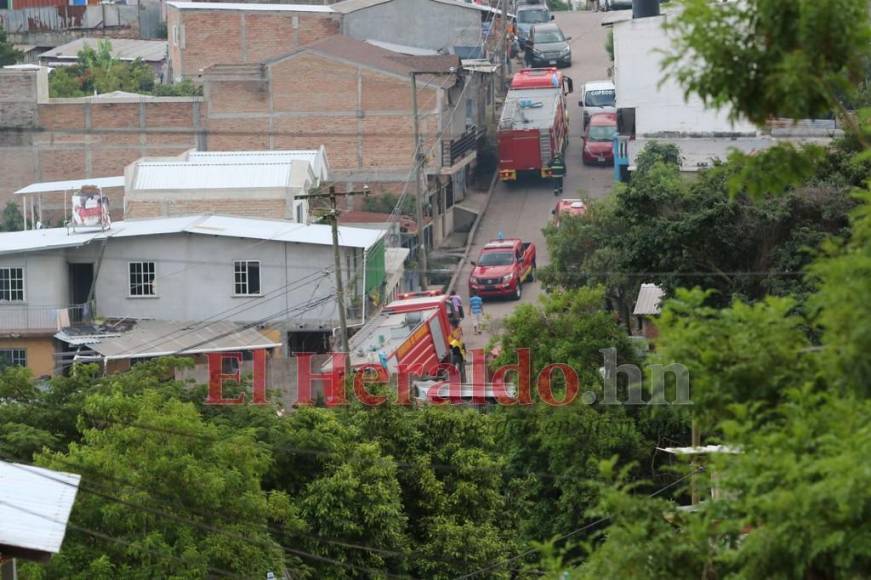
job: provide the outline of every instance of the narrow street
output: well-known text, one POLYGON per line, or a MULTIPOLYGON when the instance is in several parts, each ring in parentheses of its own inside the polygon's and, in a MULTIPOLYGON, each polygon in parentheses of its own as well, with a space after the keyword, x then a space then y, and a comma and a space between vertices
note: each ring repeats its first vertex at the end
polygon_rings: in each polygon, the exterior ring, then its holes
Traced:
MULTIPOLYGON (((604 47, 607 30, 600 25, 604 13, 576 12, 557 12, 556 22, 571 40, 574 64, 562 72, 574 80, 574 92, 568 97, 571 131, 568 153, 566 157, 567 173, 564 184, 564 197, 596 198, 605 196, 611 189, 613 176, 612 168, 587 167, 582 164, 581 157, 582 116, 578 104, 582 87, 586 81, 608 79, 609 57, 604 47)), ((556 201, 551 182, 542 179, 530 178, 513 184, 497 183, 488 209, 483 217, 470 253, 470 259, 476 259, 481 247, 488 241, 496 238, 501 230, 507 238, 518 237, 535 243, 537 250, 537 264, 540 268, 550 262, 542 229, 550 219, 556 201)), ((468 349, 484 347, 493 332, 497 332, 503 319, 519 304, 536 302, 541 291, 540 283, 534 282, 524 284, 522 301, 490 299, 484 303, 485 317, 489 316, 489 326, 482 335, 473 335, 470 316, 464 321, 463 329, 468 349)), ((464 304, 468 305, 468 280, 472 266, 467 262, 459 278, 456 291, 463 296, 464 304)), ((520 64, 515 60, 513 71, 519 70, 520 64)))

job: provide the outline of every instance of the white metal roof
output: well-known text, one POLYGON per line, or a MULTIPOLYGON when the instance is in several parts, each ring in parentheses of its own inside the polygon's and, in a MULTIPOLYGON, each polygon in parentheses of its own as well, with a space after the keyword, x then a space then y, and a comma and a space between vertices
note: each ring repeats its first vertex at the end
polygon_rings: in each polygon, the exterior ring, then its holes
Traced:
POLYGON ((66 530, 67 523, 77 492, 81 476, 32 466, 0 461, 0 545, 47 553, 57 553, 60 549, 66 530))
POLYGON ((212 2, 168 2, 167 5, 172 6, 180 10, 217 10, 240 11, 276 11, 331 13, 335 11, 330 6, 303 4, 256 4, 212 2))
POLYGON ((661 300, 664 294, 663 290, 655 284, 649 283, 644 283, 639 290, 638 296, 633 313, 633 315, 658 315, 661 311, 661 300))
POLYGON ((416 47, 398 44, 372 39, 366 39, 365 42, 393 52, 415 56, 426 56, 437 55, 440 53, 436 50, 416 47))
POLYGON ((232 162, 220 163, 201 163, 182 161, 143 161, 135 163, 135 176, 132 183, 132 189, 137 191, 158 190, 215 189, 238 189, 285 188, 290 186, 292 171, 292 164, 279 162, 241 163, 232 162))
POLYGON ((27 194, 53 192, 76 190, 86 185, 92 185, 103 188, 116 187, 122 187, 126 184, 124 176, 110 177, 93 178, 72 180, 34 183, 16 191, 15 194, 27 194))
POLYGON ((187 161, 203 164, 250 163, 290 163, 295 160, 301 160, 309 162, 315 175, 321 180, 329 180, 329 167, 324 146, 318 149, 302 150, 235 151, 189 151, 186 155, 187 161))
POLYGON ((690 447, 678 447, 656 448, 665 452, 677 455, 696 455, 716 453, 721 453, 736 454, 741 452, 741 448, 723 445, 706 445, 708 446, 690 447))
MULTIPOLYGON (((168 55, 167 49, 168 43, 164 40, 114 39, 111 39, 112 55, 121 60, 132 61, 139 58, 146 62, 160 62, 166 59, 168 55)), ((101 38, 86 37, 76 39, 39 55, 39 60, 77 60, 79 51, 88 46, 96 51, 101 38)))
MULTIPOLYGON (((321 245, 332 245, 331 226, 320 224, 301 224, 288 221, 211 215, 193 215, 195 216, 166 217, 124 221, 113 223, 111 229, 104 231, 83 229, 68 232, 67 228, 52 228, 14 232, 0 233, 0 255, 82 246, 104 238, 118 238, 185 233, 253 239, 290 243, 321 245)), ((339 226, 339 246, 368 249, 376 243, 386 234, 384 230, 339 226)))

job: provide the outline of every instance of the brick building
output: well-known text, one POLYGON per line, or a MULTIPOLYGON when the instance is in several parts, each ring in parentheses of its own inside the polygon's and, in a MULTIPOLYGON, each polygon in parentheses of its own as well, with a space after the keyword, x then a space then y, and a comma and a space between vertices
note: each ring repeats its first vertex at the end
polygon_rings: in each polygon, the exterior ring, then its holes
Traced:
MULTIPOLYGON (((47 69, 36 70, 0 69, 0 206, 4 206, 14 192, 33 183, 97 177, 112 177, 121 175, 125 166, 142 157, 178 155, 187 150, 204 147, 204 110, 202 97, 122 97, 104 96, 64 99, 49 99, 47 69)), ((58 221, 63 205, 63 193, 45 196, 43 200, 47 220, 58 221)), ((113 207, 122 206, 113 200, 113 207)))
POLYGON ((461 62, 455 55, 406 56, 345 36, 332 36, 259 65, 216 65, 206 70, 203 77, 207 102, 208 148, 212 150, 239 149, 290 149, 306 147, 315 142, 324 145, 329 153, 333 180, 350 186, 368 182, 374 191, 403 191, 412 173, 414 145, 411 73, 417 71, 442 71, 446 74, 419 75, 417 95, 419 128, 427 156, 426 171, 432 198, 426 203, 433 219, 432 242, 437 245, 453 230, 451 206, 464 197, 469 166, 474 162, 477 140, 486 110, 480 104, 480 96, 490 94, 486 80, 474 73, 461 74, 461 62), (465 143, 466 149, 452 146, 465 143))
POLYGON ((167 27, 169 42, 170 78, 174 80, 198 79, 203 70, 215 64, 241 64, 258 63, 287 53, 299 47, 339 33, 340 17, 329 6, 297 4, 246 4, 211 2, 167 2, 167 27))

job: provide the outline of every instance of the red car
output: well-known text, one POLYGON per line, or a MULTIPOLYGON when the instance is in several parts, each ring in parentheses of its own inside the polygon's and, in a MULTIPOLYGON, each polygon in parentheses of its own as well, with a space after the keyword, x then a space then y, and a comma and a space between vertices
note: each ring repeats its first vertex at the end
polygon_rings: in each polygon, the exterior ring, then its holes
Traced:
POLYGON ((536 250, 533 242, 523 242, 518 239, 506 239, 488 242, 482 249, 477 262, 470 262, 474 266, 469 281, 469 293, 476 293, 483 298, 487 297, 504 296, 521 299, 523 282, 533 280, 536 266, 536 250))
POLYGON ((584 133, 582 158, 585 164, 613 165, 613 139, 617 133, 617 121, 615 113, 600 113, 592 115, 584 133))
POLYGON ((562 199, 557 202, 556 207, 552 210, 552 214, 554 217, 553 222, 556 227, 559 227, 559 221, 562 216, 578 216, 583 215, 587 212, 587 207, 581 199, 562 199))

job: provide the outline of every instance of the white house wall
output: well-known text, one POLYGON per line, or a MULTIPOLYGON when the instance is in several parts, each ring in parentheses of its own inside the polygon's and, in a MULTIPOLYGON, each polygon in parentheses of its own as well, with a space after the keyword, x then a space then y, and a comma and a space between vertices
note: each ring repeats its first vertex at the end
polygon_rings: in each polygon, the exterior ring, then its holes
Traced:
POLYGON ((706 108, 699 97, 691 96, 685 101, 684 91, 673 78, 663 81, 662 60, 671 49, 670 41, 662 27, 667 15, 618 22, 614 26, 614 48, 615 52, 614 79, 616 87, 618 108, 635 108, 636 132, 637 136, 648 136, 666 133, 676 133, 706 135, 721 133, 756 134, 756 126, 746 121, 730 122, 726 110, 719 111, 706 108))

